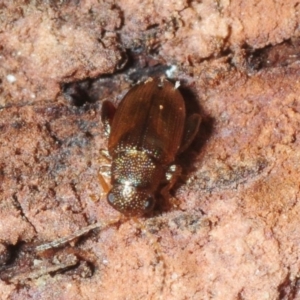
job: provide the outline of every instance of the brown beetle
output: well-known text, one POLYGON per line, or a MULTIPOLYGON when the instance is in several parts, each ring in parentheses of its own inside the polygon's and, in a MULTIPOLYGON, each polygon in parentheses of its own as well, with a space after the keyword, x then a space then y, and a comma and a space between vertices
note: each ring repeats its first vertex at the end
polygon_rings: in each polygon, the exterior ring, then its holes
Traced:
POLYGON ((193 114, 186 121, 186 113, 184 100, 178 89, 167 80, 155 79, 150 79, 143 83, 134 86, 124 97, 116 110, 110 101, 104 101, 102 108, 102 120, 106 132, 109 136, 108 145, 108 152, 112 159, 111 172, 111 181, 112 187, 107 196, 108 203, 125 215, 142 215, 149 212, 153 209, 158 192, 165 195, 173 185, 179 172, 179 167, 173 164, 176 156, 189 146, 199 128, 200 118, 199 114, 193 114))

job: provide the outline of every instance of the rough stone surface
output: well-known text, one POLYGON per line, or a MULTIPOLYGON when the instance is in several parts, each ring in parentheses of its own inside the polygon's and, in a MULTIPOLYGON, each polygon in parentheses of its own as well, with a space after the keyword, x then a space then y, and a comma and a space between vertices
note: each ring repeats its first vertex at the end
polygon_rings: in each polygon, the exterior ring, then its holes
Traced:
POLYGON ((117 1, 85 1, 2 1, 0 20, 0 260, 0 299, 225 299, 244 300, 261 299, 300 299, 299 219, 300 203, 299 175, 300 75, 298 46, 299 6, 298 1, 117 1), (34 251, 36 245, 69 235, 94 222, 107 222, 121 216, 106 203, 97 175, 103 162, 99 152, 107 145, 100 119, 102 100, 109 98, 118 103, 129 87, 130 78, 162 71, 156 66, 172 64, 177 67, 168 73, 180 80, 188 111, 200 110, 203 120, 198 134, 191 148, 178 159, 184 172, 173 192, 178 200, 172 209, 157 208, 151 218, 123 219, 117 224, 96 230, 59 248, 39 253, 34 251), (70 83, 87 79, 94 79, 69 86, 64 98, 62 91, 70 83), (122 64, 128 56, 126 68, 122 64), (76 92, 81 95, 75 102, 76 92))

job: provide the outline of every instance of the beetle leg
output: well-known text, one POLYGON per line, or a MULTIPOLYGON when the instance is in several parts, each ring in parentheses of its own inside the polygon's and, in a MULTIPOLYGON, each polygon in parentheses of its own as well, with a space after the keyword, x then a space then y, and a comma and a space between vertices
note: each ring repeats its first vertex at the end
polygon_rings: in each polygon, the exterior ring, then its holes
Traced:
POLYGON ((104 158, 107 162, 111 163, 111 157, 108 151, 109 150, 101 149, 100 148, 100 152, 101 158, 104 158))
POLYGON ((103 149, 100 150, 100 155, 99 160, 101 165, 100 166, 98 175, 98 179, 103 191, 100 195, 100 199, 101 198, 108 193, 111 187, 109 183, 107 182, 111 181, 109 179, 111 175, 111 158, 108 151, 103 149))
MULTIPOLYGON (((176 200, 176 198, 172 197, 171 198, 170 191, 174 185, 181 173, 182 168, 180 166, 176 165, 171 165, 167 171, 166 174, 166 179, 168 183, 161 189, 160 193, 163 197, 163 198, 167 200, 167 199, 176 200)), ((173 200, 172 202, 174 202, 173 200)))
POLYGON ((101 149, 100 152, 100 156, 98 161, 100 165, 99 172, 102 176, 106 177, 110 177, 111 175, 111 158, 108 151, 104 149, 101 149))
POLYGON ((111 176, 111 165, 109 164, 104 164, 106 165, 101 165, 99 169, 99 174, 100 174, 104 177, 110 178, 111 176))
POLYGON ((180 166, 176 165, 171 165, 167 171, 166 173, 166 177, 167 181, 171 184, 170 190, 172 188, 178 177, 181 173, 182 168, 180 166))
POLYGON ((101 112, 101 118, 104 128, 104 132, 106 136, 109 136, 112 122, 116 109, 112 102, 106 100, 106 101, 103 102, 101 112))
POLYGON ((178 153, 181 153, 185 151, 190 145, 194 139, 199 129, 199 128, 201 121, 201 117, 199 114, 195 113, 188 117, 187 121, 186 119, 185 129, 182 141, 181 146, 179 149, 178 153))
POLYGON ((96 202, 104 198, 110 190, 111 188, 111 184, 110 186, 109 180, 105 179, 106 175, 102 174, 99 172, 97 176, 98 176, 98 181, 102 189, 98 195, 98 192, 96 196, 96 194, 91 194, 90 197, 93 202, 96 202))
POLYGON ((106 177, 110 177, 110 165, 102 165, 98 174, 98 179, 103 191, 101 192, 100 197, 101 198, 103 197, 110 191, 111 187, 109 183, 108 183, 109 181, 104 178, 106 177))

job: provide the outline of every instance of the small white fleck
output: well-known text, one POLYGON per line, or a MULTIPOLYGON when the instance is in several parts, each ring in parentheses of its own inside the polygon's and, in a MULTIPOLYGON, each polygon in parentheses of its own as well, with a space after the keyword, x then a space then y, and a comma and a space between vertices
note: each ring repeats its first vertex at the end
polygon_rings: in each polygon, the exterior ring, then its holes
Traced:
POLYGON ((146 84, 153 81, 153 79, 154 78, 151 77, 147 78, 147 80, 143 83, 146 84))
POLYGON ((42 264, 42 260, 34 259, 33 262, 34 266, 37 266, 42 264))
POLYGON ((166 73, 165 71, 167 77, 169 78, 173 78, 174 76, 175 71, 177 70, 177 66, 176 65, 172 65, 167 71, 166 69, 166 73))
POLYGON ((131 181, 128 180, 124 182, 125 187, 131 186, 132 185, 131 181))
POLYGON ((13 83, 16 81, 16 77, 14 75, 10 74, 9 73, 6 77, 6 80, 7 78, 8 82, 13 83))
POLYGON ((73 284, 69 283, 66 285, 66 289, 67 288, 69 289, 73 287, 73 284))
POLYGON ((31 98, 34 99, 36 98, 36 95, 35 94, 31 94, 31 98))
POLYGON ((159 109, 162 110, 163 109, 163 105, 159 105, 159 109))
POLYGON ((178 89, 180 86, 180 81, 176 81, 175 85, 175 89, 178 89))

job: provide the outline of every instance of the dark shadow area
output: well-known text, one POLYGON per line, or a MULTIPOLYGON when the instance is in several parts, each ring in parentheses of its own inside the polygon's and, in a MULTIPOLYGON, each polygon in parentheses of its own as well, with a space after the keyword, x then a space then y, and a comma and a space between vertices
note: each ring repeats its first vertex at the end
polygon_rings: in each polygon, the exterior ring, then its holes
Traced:
POLYGON ((0 279, 4 281, 8 281, 14 276, 18 273, 18 270, 20 266, 25 267, 27 266, 29 261, 29 257, 31 257, 31 254, 30 254, 24 250, 27 246, 26 247, 26 243, 21 241, 22 242, 19 242, 15 245, 8 245, 7 248, 8 255, 7 256, 7 260, 1 264, 0 269, 0 279))
POLYGON ((195 113, 199 114, 201 118, 201 122, 197 133, 191 144, 183 153, 179 155, 178 159, 179 163, 183 166, 183 173, 188 173, 194 170, 194 162, 196 158, 201 151, 205 143, 206 143, 213 133, 214 119, 212 118, 204 111, 199 102, 199 96, 195 94, 192 90, 184 87, 180 88, 180 90, 185 100, 187 114, 187 118, 195 113))
POLYGON ((144 81, 150 77, 159 77, 165 74, 165 72, 171 67, 164 64, 162 60, 156 58, 156 54, 148 53, 144 46, 140 45, 132 49, 127 49, 124 53, 124 60, 121 66, 112 74, 103 75, 94 79, 88 78, 84 80, 80 81, 65 83, 61 83, 61 90, 66 100, 73 106, 79 107, 89 103, 94 103, 102 99, 112 99, 118 92, 122 92, 122 86, 121 84, 124 80, 133 84, 144 81))
POLYGON ((296 38, 294 39, 290 39, 276 45, 270 45, 265 47, 261 49, 253 49, 245 45, 244 47, 246 52, 246 56, 247 66, 251 71, 258 71, 265 68, 272 68, 285 67, 291 64, 300 60, 300 38, 296 38))
POLYGON ((73 106, 82 106, 86 103, 92 103, 94 102, 88 91, 91 85, 91 80, 87 79, 87 80, 75 82, 68 83, 64 84, 61 86, 63 94, 66 100, 73 106))
POLYGON ((290 274, 289 272, 287 276, 285 279, 278 287, 279 297, 278 299, 283 300, 297 299, 299 295, 300 287, 300 280, 297 278, 293 280, 290 279, 290 274))
POLYGON ((6 263, 0 266, 0 279, 8 283, 18 283, 23 286, 27 280, 31 280, 47 274, 53 276, 58 273, 65 273, 71 276, 76 276, 84 278, 92 277, 95 268, 89 253, 83 253, 75 247, 63 245, 61 247, 53 248, 40 252, 36 252, 36 245, 29 243, 21 242, 14 246, 8 246, 10 256, 6 263), (36 259, 41 265, 36 266, 35 263, 36 259), (70 262, 70 256, 73 261, 70 262))
POLYGON ((16 246, 10 245, 3 245, 3 249, 0 250, 2 250, 0 254, 0 271, 1 271, 3 267, 12 263, 13 263, 14 260, 16 255, 15 256, 15 252, 14 248, 16 248, 16 246))
MULTIPOLYGON (((192 89, 181 86, 179 89, 184 98, 186 107, 186 111, 187 119, 192 115, 196 113, 201 116, 201 122, 197 133, 195 137, 190 144, 186 150, 178 155, 174 163, 179 165, 182 169, 181 175, 178 178, 173 188, 171 189, 170 194, 173 195, 176 190, 181 186, 185 184, 186 178, 188 178, 190 173, 196 170, 195 163, 199 158, 199 155, 205 144, 213 134, 214 123, 214 119, 207 114, 203 109, 200 104, 199 96, 195 93, 194 93, 192 89)), ((169 211, 180 204, 176 199, 165 199, 159 195, 156 196, 158 200, 155 207, 154 211, 154 215, 160 214, 164 211, 169 211)))
POLYGON ((20 256, 20 255, 23 251, 26 244, 24 243, 26 242, 19 242, 15 245, 7 245, 6 248, 6 258, 1 260, 0 272, 3 272, 1 271, 9 266, 13 265, 20 256))

